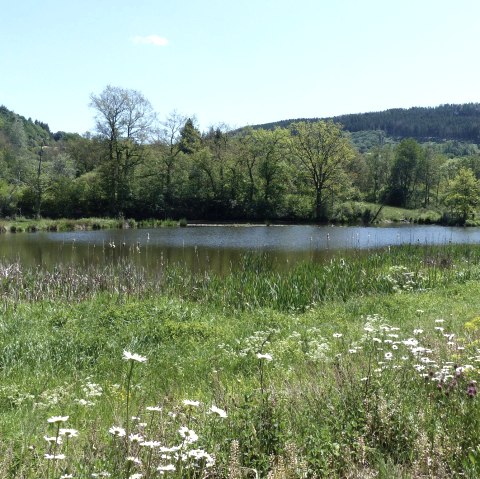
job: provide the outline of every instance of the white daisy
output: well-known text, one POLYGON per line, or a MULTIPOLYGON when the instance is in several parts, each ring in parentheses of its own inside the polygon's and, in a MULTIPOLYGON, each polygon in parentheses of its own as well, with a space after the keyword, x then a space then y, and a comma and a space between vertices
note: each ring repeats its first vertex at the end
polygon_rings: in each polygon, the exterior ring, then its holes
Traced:
POLYGON ((147 361, 147 358, 143 356, 141 356, 135 353, 132 353, 128 351, 124 350, 123 353, 123 359, 128 361, 129 360, 138 362, 142 363, 147 361))

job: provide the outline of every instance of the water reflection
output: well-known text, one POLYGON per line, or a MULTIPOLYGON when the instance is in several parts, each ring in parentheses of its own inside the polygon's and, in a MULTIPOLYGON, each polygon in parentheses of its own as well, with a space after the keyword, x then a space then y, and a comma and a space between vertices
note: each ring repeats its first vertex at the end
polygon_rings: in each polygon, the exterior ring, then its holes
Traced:
POLYGON ((238 264, 242 256, 251 251, 264 252, 270 257, 275 267, 286 268, 299 261, 322 262, 340 250, 367 253, 372 249, 401 244, 480 243, 480 228, 447 228, 436 226, 409 226, 368 228, 356 227, 276 226, 269 227, 263 226, 240 227, 230 226, 207 226, 199 227, 123 230, 83 231, 62 233, 48 232, 9 234, 0 234, 0 258, 5 261, 18 261, 27 266, 40 266, 50 268, 59 263, 86 266, 92 265, 101 266, 127 259, 137 265, 156 271, 166 264, 179 263, 195 271, 208 270, 224 275, 238 264))

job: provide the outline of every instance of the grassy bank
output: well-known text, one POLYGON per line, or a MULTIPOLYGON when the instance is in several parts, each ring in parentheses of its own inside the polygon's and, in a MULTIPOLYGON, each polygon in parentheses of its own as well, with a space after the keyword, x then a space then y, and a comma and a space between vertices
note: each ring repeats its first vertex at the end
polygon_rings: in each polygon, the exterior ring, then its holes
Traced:
POLYGON ((346 224, 351 223, 375 224, 404 223, 431 224, 442 224, 442 214, 439 210, 424 208, 410 209, 388 206, 382 206, 381 204, 365 202, 353 202, 345 202, 338 210, 335 215, 337 222, 346 224))
POLYGON ((128 478, 153 477, 339 477, 363 478, 478 477, 480 470, 478 380, 480 327, 479 249, 471 246, 408 247, 381 252, 366 257, 338 258, 323 266, 302 265, 283 275, 271 273, 264 257, 248 256, 235 272, 222 279, 204 275, 195 277, 172 267, 151 278, 122 264, 101 276, 99 271, 62 271, 52 274, 3 265, 2 282, 0 420, 1 451, 0 476, 16 478, 103 477, 128 478))
POLYGON ((18 218, 13 220, 0 219, 0 232, 18 233, 23 232, 50 231, 71 231, 80 230, 119 229, 124 229, 142 227, 148 228, 161 227, 169 227, 183 225, 185 220, 178 221, 170 220, 160 220, 154 219, 137 221, 133 219, 95 218, 67 219, 36 219, 18 218))

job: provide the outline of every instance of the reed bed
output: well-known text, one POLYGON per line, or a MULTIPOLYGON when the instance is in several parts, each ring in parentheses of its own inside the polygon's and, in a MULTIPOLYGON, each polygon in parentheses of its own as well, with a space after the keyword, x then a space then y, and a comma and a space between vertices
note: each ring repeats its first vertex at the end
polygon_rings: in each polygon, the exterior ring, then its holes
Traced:
POLYGON ((186 226, 186 220, 183 219, 179 221, 168 219, 163 220, 153 219, 138 220, 132 219, 101 218, 91 218, 69 219, 64 218, 58 219, 49 219, 45 218, 37 219, 18 218, 10 220, 0 219, 0 233, 17 233, 28 232, 33 233, 39 231, 78 231, 89 230, 112 229, 149 228, 186 226))
POLYGON ((420 291, 480 278, 480 247, 473 245, 450 245, 434 247, 407 245, 380 250, 334 257, 322 264, 302 263, 279 269, 270 256, 263 253, 249 253, 225 275, 219 275, 207 270, 193 272, 180 263, 161 262, 156 269, 147 269, 126 258, 121 258, 106 265, 58 265, 52 269, 23 267, 20 263, 0 263, 0 298, 6 307, 10 302, 61 299, 71 301, 80 301, 105 293, 120 297, 131 296, 143 297, 154 294, 164 294, 217 306, 237 309, 267 307, 283 311, 296 310, 304 311, 322 302, 360 296, 406 291, 420 291))

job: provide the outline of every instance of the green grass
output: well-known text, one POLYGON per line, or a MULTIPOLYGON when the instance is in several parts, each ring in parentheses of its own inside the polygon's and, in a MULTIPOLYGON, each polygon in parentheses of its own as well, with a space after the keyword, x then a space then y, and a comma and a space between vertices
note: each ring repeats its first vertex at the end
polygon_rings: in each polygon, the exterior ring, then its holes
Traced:
POLYGON ((154 219, 138 221, 131 219, 97 218, 63 219, 57 219, 53 220, 44 218, 38 219, 17 218, 12 220, 0 219, 0 232, 18 233, 23 232, 50 231, 64 231, 85 230, 108 229, 113 229, 117 228, 121 229, 143 227, 141 228, 168 227, 179 226, 179 222, 170 219, 164 220, 160 220, 154 219))
MULTIPOLYGON (((440 220, 442 215, 438 210, 422 208, 416 209, 410 209, 388 206, 384 206, 381 211, 377 220, 379 223, 392 222, 407 222, 427 224, 431 224, 438 223, 440 220)), ((375 216, 381 205, 373 203, 363 202, 356 202, 356 206, 363 210, 369 208, 372 212, 375 216)))
POLYGON ((479 252, 476 246, 448 246, 436 248, 404 247, 365 256, 338 258, 323 266, 304 265, 282 274, 272 273, 265 257, 252 255, 227 277, 193 276, 171 267, 157 277, 120 275, 121 267, 97 278, 99 271, 58 271, 49 276, 44 272, 19 269, 9 277, 2 273, 3 310, 0 319, 0 432, 1 444, 0 477, 31 478, 57 478, 66 473, 85 479, 106 470, 119 479, 143 472, 143 477, 161 477, 157 465, 174 464, 177 470, 169 477, 256 477, 313 477, 353 477, 416 478, 479 477, 480 466, 478 397, 472 394, 480 370, 480 325, 479 252), (151 449, 108 433, 113 424, 161 443, 163 447, 181 446, 186 458, 162 458, 158 446, 151 449), (43 436, 55 437, 58 425, 46 423, 49 417, 70 416, 60 427, 74 427, 80 435, 56 447, 43 436), (199 440, 189 446, 179 433, 181 426, 195 431, 199 440), (215 465, 206 472, 207 455, 195 459, 193 449, 201 449, 215 456, 215 465), (138 363, 121 359, 125 350, 147 357, 146 363, 138 363), (226 419, 208 411, 214 405, 226 411, 226 419), (66 459, 47 460, 45 454, 65 453, 66 459), (138 456, 143 465, 127 464, 126 456, 138 456), (162 406, 162 413, 145 410, 152 405, 162 406), (185 399, 201 402, 198 407, 183 404, 185 399))

